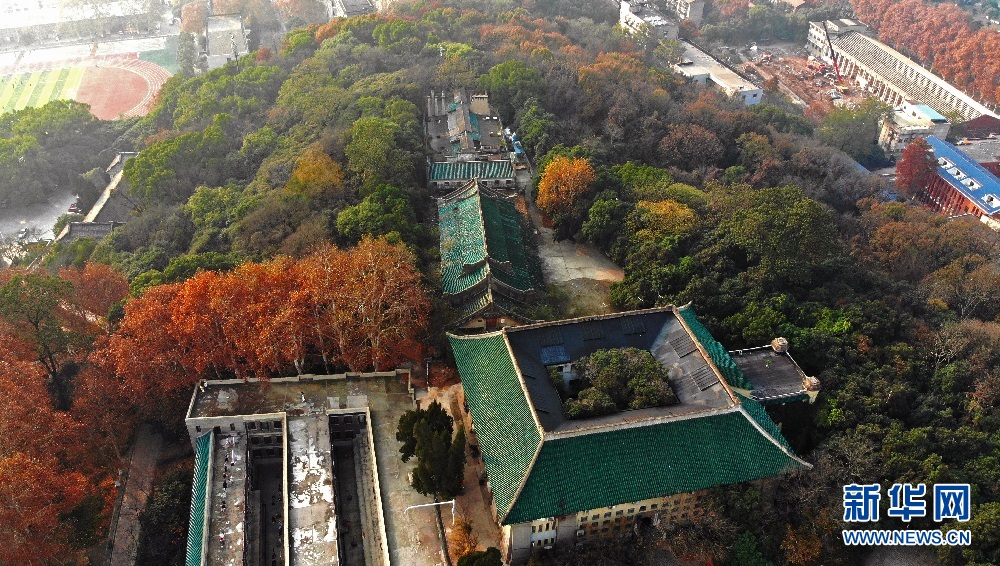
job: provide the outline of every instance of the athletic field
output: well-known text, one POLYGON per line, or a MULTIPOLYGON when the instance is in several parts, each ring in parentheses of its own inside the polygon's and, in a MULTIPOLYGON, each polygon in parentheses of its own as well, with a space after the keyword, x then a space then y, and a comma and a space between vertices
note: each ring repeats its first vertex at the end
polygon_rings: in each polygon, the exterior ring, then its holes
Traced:
POLYGON ((140 59, 136 53, 83 57, 56 62, 42 62, 30 65, 0 67, 0 114, 43 105, 52 100, 74 100, 89 104, 93 114, 100 119, 110 119, 143 115, 149 110, 161 85, 170 77, 170 72, 157 64, 140 59))
POLYGON ((85 69, 81 67, 67 69, 59 69, 17 74, 0 77, 0 114, 14 111, 29 107, 41 106, 52 100, 62 100, 75 99, 84 75, 85 69))

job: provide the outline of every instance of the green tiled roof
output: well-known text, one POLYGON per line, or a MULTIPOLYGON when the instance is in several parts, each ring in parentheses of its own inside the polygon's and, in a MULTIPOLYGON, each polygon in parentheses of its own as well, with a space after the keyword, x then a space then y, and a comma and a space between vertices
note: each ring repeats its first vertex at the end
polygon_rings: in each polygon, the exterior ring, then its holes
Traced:
POLYGON ((498 513, 502 517, 510 506, 541 442, 541 436, 534 420, 502 333, 493 333, 471 337, 449 337, 459 371, 462 376, 463 387, 476 430, 498 513))
POLYGON ((455 323, 460 325, 479 315, 492 307, 496 311, 509 315, 523 323, 534 321, 522 314, 522 305, 500 293, 488 288, 481 292, 473 295, 463 301, 457 310, 459 315, 455 323))
POLYGON ((719 370, 730 386, 753 391, 753 386, 736 364, 727 350, 715 339, 704 325, 699 321, 693 307, 687 306, 678 309, 684 320, 701 344, 709 354, 714 364, 719 370))
POLYGON ((447 295, 457 295, 475 286, 491 275, 503 284, 521 291, 527 291, 537 288, 539 269, 525 248, 518 212, 512 203, 484 193, 474 181, 439 201, 439 224, 442 278, 442 290, 447 295))
POLYGON ((431 162, 429 177, 431 181, 443 181, 481 179, 501 179, 514 177, 514 171, 510 161, 470 161, 466 162, 431 162))
POLYGON ((189 520, 189 529, 186 552, 186 566, 200 566, 203 552, 203 543, 207 497, 207 483, 212 441, 212 433, 207 433, 198 438, 195 456, 192 499, 189 520))
MULTIPOLYGON (((507 331, 470 337, 449 337, 477 432, 500 523, 506 525, 763 478, 810 466, 797 457, 758 401, 736 394, 735 403, 683 417, 660 417, 628 426, 609 424, 592 429, 541 433, 524 387, 538 384, 520 382, 514 354, 504 339, 507 331)), ((678 311, 710 352, 727 353, 690 312, 678 311)), ((534 356, 538 353, 522 344, 514 348, 518 356, 534 356)), ((571 335, 564 327, 561 337, 571 335)))
POLYGON ((631 428, 617 428, 602 432, 545 440, 525 486, 508 514, 502 520, 503 524, 512 524, 603 507, 763 478, 807 466, 786 452, 770 438, 760 433, 747 416, 737 408, 725 413, 631 428))
POLYGON ((740 401, 747 414, 771 436, 781 443, 787 449, 791 452, 791 447, 781 433, 777 426, 769 416, 763 406, 760 402, 742 395, 740 393, 734 392, 740 401))

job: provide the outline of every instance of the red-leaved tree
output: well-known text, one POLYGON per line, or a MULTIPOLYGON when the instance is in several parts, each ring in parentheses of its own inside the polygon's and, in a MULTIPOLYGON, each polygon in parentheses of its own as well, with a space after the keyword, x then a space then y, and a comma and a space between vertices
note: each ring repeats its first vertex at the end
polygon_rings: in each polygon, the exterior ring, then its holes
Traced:
POLYGON ((930 147, 924 138, 917 138, 907 145, 897 166, 896 188, 900 193, 912 198, 918 196, 930 183, 936 172, 936 162, 930 147))

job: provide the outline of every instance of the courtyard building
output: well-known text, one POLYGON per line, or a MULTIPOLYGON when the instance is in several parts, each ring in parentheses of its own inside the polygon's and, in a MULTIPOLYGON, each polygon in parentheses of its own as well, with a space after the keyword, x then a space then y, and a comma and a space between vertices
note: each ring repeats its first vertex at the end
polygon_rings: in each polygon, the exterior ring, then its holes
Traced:
POLYGON ((762 348, 736 352, 735 359, 698 320, 692 307, 670 307, 505 328, 493 333, 450 337, 473 427, 473 437, 481 451, 495 517, 502 530, 502 554, 510 564, 524 564, 538 548, 582 546, 630 530, 636 522, 686 522, 700 519, 704 512, 701 505, 706 489, 812 468, 795 454, 761 403, 813 400, 820 382, 805 375, 787 354, 787 341, 776 340, 769 355, 762 348), (557 382, 574 379, 574 363, 596 351, 629 347, 647 352, 668 372, 674 403, 582 418, 568 418, 557 382))

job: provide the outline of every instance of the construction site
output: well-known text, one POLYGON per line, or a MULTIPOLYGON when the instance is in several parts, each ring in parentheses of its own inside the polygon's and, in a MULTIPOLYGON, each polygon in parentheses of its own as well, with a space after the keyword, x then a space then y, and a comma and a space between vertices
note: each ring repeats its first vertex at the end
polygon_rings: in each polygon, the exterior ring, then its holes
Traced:
POLYGON ((862 89, 839 76, 838 69, 812 56, 776 56, 767 50, 743 65, 742 71, 756 82, 763 84, 772 79, 776 80, 779 89, 797 103, 810 109, 811 114, 818 117, 826 114, 836 107, 855 107, 869 95, 862 89))

